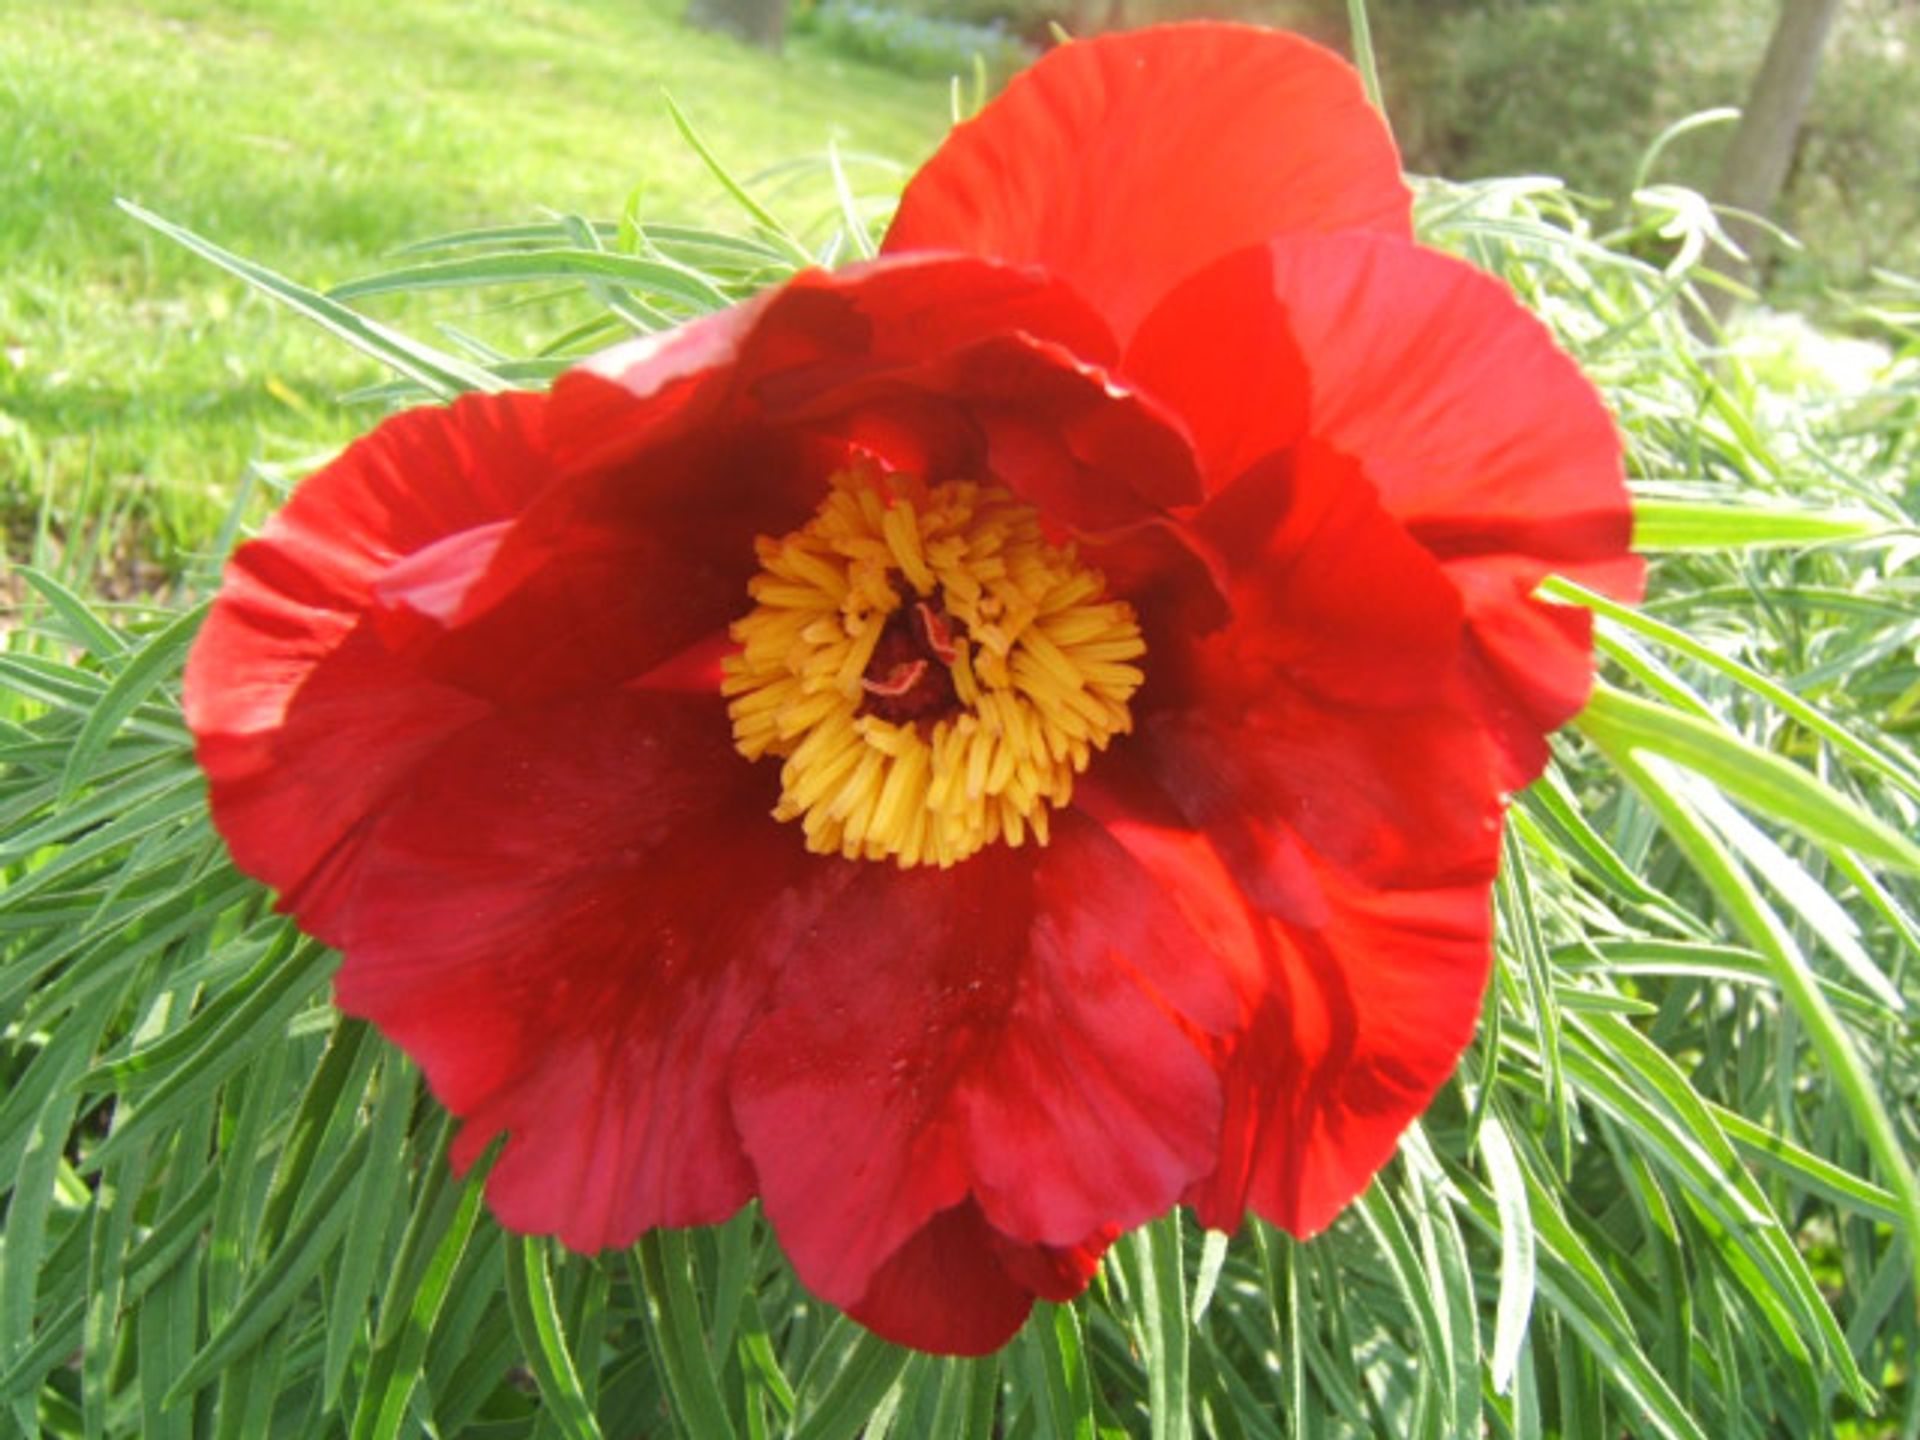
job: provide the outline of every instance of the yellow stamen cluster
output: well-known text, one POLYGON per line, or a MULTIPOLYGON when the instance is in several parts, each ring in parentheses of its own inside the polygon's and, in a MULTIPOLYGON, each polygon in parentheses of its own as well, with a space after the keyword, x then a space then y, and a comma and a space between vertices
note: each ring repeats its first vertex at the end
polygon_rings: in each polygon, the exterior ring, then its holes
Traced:
POLYGON ((1146 648, 1128 605, 1104 599, 1104 578, 1043 538, 1036 512, 999 487, 954 481, 930 487, 911 477, 865 471, 838 475, 815 518, 786 537, 756 542, 762 570, 748 585, 754 608, 730 630, 741 650, 725 662, 723 683, 737 748, 749 759, 784 756, 776 818, 801 821, 808 847, 817 853, 947 867, 996 840, 1019 846, 1029 830, 1044 845, 1050 807, 1064 804, 1095 751, 1131 727, 1127 702, 1144 677, 1132 663, 1146 648), (933 715, 888 720, 890 698, 924 683, 925 664, 946 670, 933 715), (875 656, 890 616, 898 633, 917 624, 922 653, 910 663, 890 666, 875 656))

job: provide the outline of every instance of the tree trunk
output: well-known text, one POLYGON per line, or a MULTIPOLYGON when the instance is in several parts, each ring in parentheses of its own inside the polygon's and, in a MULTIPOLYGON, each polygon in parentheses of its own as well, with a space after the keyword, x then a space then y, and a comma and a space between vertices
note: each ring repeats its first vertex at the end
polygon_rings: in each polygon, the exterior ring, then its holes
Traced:
POLYGON ((787 18, 787 0, 689 0, 685 17, 688 24, 700 29, 729 34, 772 53, 779 53, 783 47, 787 18))
MULTIPOLYGON (((1824 45, 1842 0, 1783 0, 1761 65, 1723 161, 1712 198, 1719 203, 1759 215, 1768 215, 1776 205, 1792 162, 1796 142, 1813 90, 1824 45)), ((1726 219, 1728 234, 1752 257, 1766 232, 1758 225, 1738 216, 1726 219)), ((1717 318, 1725 318, 1734 297, 1716 289, 1709 298, 1717 318)), ((1738 267, 1736 278, 1750 278, 1752 266, 1738 267)))

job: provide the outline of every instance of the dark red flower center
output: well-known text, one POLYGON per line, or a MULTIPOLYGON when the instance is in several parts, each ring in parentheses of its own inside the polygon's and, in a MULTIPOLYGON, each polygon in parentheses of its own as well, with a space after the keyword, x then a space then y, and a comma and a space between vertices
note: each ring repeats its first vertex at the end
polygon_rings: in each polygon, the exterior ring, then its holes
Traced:
POLYGON ((898 724, 929 722, 955 714, 962 708, 950 671, 957 654, 952 635, 952 619, 943 613, 937 588, 932 596, 896 610, 887 617, 861 683, 865 696, 859 711, 898 724))

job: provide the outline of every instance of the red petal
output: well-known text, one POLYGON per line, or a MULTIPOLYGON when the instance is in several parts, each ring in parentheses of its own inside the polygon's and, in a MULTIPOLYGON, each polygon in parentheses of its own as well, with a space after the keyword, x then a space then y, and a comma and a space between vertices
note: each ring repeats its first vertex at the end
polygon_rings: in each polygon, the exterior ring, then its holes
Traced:
POLYGON ((860 1303, 880 1269, 934 1218, 972 1197, 987 1224, 1016 1243, 1073 1247, 1109 1225, 1132 1225, 1162 1211, 1210 1161, 1218 1095, 1189 1028, 1232 1018, 1225 977, 1208 971, 1180 914, 1122 849, 1071 810, 1055 816, 1054 842, 1037 856, 995 846, 949 872, 858 867, 788 956, 774 1008, 748 1035, 737 1056, 733 1108, 770 1216, 803 1281, 836 1304, 860 1303))
POLYGON ((379 806, 422 753, 480 713, 468 698, 413 675, 386 654, 364 622, 375 581, 395 562, 471 533, 484 534, 522 507, 548 477, 537 436, 543 400, 536 395, 510 394, 464 399, 445 409, 420 409, 392 418, 305 482, 256 539, 238 550, 186 666, 185 709, 210 786, 213 814, 242 868, 281 890, 308 928, 326 938, 352 867, 356 827, 379 806))
POLYGON ((1320 871, 1329 916, 1316 927, 1278 923, 1272 927, 1267 988, 1222 1070, 1228 1100, 1221 1169, 1191 1196, 1204 1225, 1232 1230, 1248 1208, 1299 1236, 1315 1234, 1364 1189, 1457 1063, 1477 1020, 1490 962, 1491 921, 1486 879, 1473 876, 1429 890, 1381 889, 1320 871))
POLYGON ((1136 737, 1137 763, 1151 773, 1185 819, 1208 835, 1250 902, 1270 914, 1311 927, 1328 915, 1318 872, 1327 866, 1382 889, 1426 888, 1467 877, 1490 883, 1497 857, 1501 809, 1496 758, 1479 720, 1460 705, 1366 711, 1320 701, 1304 692, 1280 685, 1256 711, 1154 716, 1136 737))
POLYGON ((1372 709, 1421 704, 1452 687, 1460 665, 1461 604, 1438 564, 1383 509, 1354 462, 1317 444, 1308 444, 1240 476, 1196 517, 1193 529, 1211 542, 1232 573, 1228 587, 1233 623, 1204 641, 1200 654, 1211 704, 1219 707, 1230 692, 1255 708, 1275 685, 1305 689, 1329 701, 1372 709))
POLYGON ((1202 498, 1191 445, 1180 422, 1146 396, 1118 387, 1110 375, 1059 346, 1044 345, 1023 336, 1009 336, 980 343, 941 365, 910 373, 913 382, 952 400, 986 436, 986 471, 1062 526, 1089 531, 1112 529, 1146 519, 1152 509, 1190 505, 1202 498))
POLYGON ((1409 234, 1410 203, 1390 134, 1366 100, 1354 71, 1330 52, 1292 35, 1227 24, 1192 24, 1104 36, 1058 48, 1019 78, 975 119, 958 127, 908 186, 885 243, 885 251, 947 250, 1044 267, 1086 296, 1124 339, 1166 290, 1217 257, 1281 234, 1367 230, 1409 234))
POLYGON ((1033 1291, 1039 1298, 1056 1303, 1066 1303, 1081 1294, 1096 1273, 1104 1253, 1121 1232, 1117 1227, 1106 1227, 1093 1236, 1074 1246, 1046 1246, 1018 1244, 996 1231, 993 1236, 994 1250, 999 1262, 1013 1278, 1033 1291))
POLYGON ((943 1354, 984 1355, 1000 1348, 1020 1328, 1037 1296, 1063 1302, 1082 1292, 1096 1270, 1108 1236, 1077 1247, 1056 1248, 1018 1245, 991 1229, 975 1204, 968 1201, 934 1216, 875 1272, 866 1294, 848 1310, 855 1319, 893 1343, 943 1354))
POLYGON ((628 1244, 645 1227, 715 1222, 750 1197, 753 1179, 735 1136, 723 1084, 731 1052, 802 917, 787 898, 808 861, 795 830, 768 820, 771 776, 733 753, 721 704, 710 697, 620 695, 474 726, 421 766, 372 836, 336 986, 341 1009, 367 1017, 420 1062, 441 1101, 467 1120, 454 1154, 465 1165, 503 1128, 509 1139, 489 1181, 489 1201, 505 1225, 557 1235, 576 1250, 628 1244))
MULTIPOLYGON (((281 679, 287 695, 271 729, 231 734, 210 728, 206 710, 187 709, 197 733, 196 757, 209 778, 212 815, 239 868, 281 892, 279 903, 310 933, 336 946, 340 941, 340 918, 361 868, 367 827, 404 787, 416 767, 446 739, 484 716, 486 709, 469 696, 422 679, 392 657, 366 625, 314 662, 304 678, 281 679)), ((225 626, 203 636, 189 663, 200 667, 199 694, 215 690, 223 673, 245 676, 261 648, 256 637, 225 626)))
POLYGON ((1232 623, 1168 659, 1184 673, 1139 714, 1123 771, 1131 790, 1101 789, 1125 814, 1106 817, 1111 831, 1187 893, 1207 896, 1208 933, 1243 992, 1245 1029, 1218 1050, 1228 1102, 1220 1173, 1193 1192, 1207 1224, 1232 1227, 1246 1204, 1295 1229, 1315 1228, 1359 1190, 1455 1063, 1471 1031, 1490 960, 1488 893, 1498 856, 1501 786, 1497 754, 1463 680, 1461 603, 1438 563, 1386 514, 1352 462, 1313 443, 1245 474, 1207 505, 1195 527, 1214 540, 1231 574, 1232 623))
POLYGON ((578 456, 597 465, 626 458, 663 440, 737 415, 744 406, 788 413, 872 373, 919 363, 1000 337, 1023 336, 1058 346, 1087 364, 1108 365, 1118 352, 1105 323, 1067 289, 1046 275, 960 257, 897 256, 832 272, 804 271, 779 288, 661 335, 645 337, 603 352, 560 379, 555 389, 556 431, 607 438, 608 443, 582 445, 578 456), (614 412, 638 422, 624 436, 606 420, 614 412))
POLYGON ((569 480, 541 498, 502 538, 484 570, 467 577, 457 613, 441 619, 409 607, 405 626, 389 621, 382 630, 423 673, 503 706, 543 703, 627 683, 717 632, 749 608, 746 585, 758 567, 753 541, 759 533, 783 534, 805 522, 816 506, 825 472, 782 437, 721 432, 709 441, 672 444, 626 468, 569 480))
POLYGON ((1010 1277, 994 1255, 993 1233, 972 1203, 961 1203, 932 1217, 876 1269, 860 1301, 845 1306, 852 1317, 891 1343, 934 1353, 977 1356, 989 1354, 1004 1345, 1022 1326, 1036 1297, 1033 1290, 1010 1277))
POLYGON ((1545 754, 1539 738, 1578 711, 1590 687, 1592 666, 1585 621, 1532 595, 1543 576, 1553 572, 1630 597, 1638 593, 1642 567, 1629 553, 1631 518, 1617 433, 1597 393, 1539 323, 1497 282, 1457 260, 1391 240, 1347 236, 1275 246, 1276 289, 1312 378, 1311 433, 1358 461, 1386 509, 1440 560, 1464 602, 1468 626, 1484 662, 1482 694, 1511 758, 1505 783, 1514 788, 1536 774, 1545 754))
POLYGON ((1275 298, 1273 262, 1269 247, 1262 245, 1236 252, 1196 273, 1167 294, 1143 320, 1121 364, 1124 376, 1180 416, 1199 453, 1206 490, 1215 492, 1256 464, 1297 442, 1304 430, 1309 390, 1308 370, 1290 326, 1288 314, 1275 298))
POLYGON ((1299 1232, 1315 1230, 1362 1188, 1452 1069, 1471 1034, 1490 963, 1490 887, 1498 858, 1500 805, 1494 754, 1477 718, 1454 706, 1358 711, 1281 689, 1253 716, 1155 716, 1135 739, 1137 763, 1153 774, 1236 883, 1246 911, 1217 901, 1215 934, 1252 930, 1244 962, 1220 967, 1242 984, 1247 1014, 1241 1034, 1220 1049, 1227 1104, 1220 1171, 1192 1196, 1206 1224, 1232 1229, 1245 1206, 1299 1232))
POLYGON ((1542 326, 1498 282, 1449 257, 1384 236, 1299 237, 1229 257, 1174 291, 1143 325, 1122 366, 1126 376, 1182 415, 1200 450, 1209 490, 1219 491, 1263 457, 1298 445, 1303 435, 1352 459, 1389 514, 1441 563, 1464 608, 1470 634, 1460 661, 1507 753, 1505 784, 1515 789, 1536 774, 1546 755, 1542 736, 1578 711, 1590 687, 1592 667, 1586 617, 1534 597, 1540 579, 1553 571, 1621 596, 1638 595, 1642 565, 1627 552, 1631 523, 1617 434, 1596 392, 1542 326))
POLYGON ((1103 1226, 1129 1227, 1163 1212, 1178 1192, 1177 1174, 1206 1166, 1219 1103, 1211 1078, 1174 1018, 1218 1030, 1235 1019, 1226 977, 1211 963, 1169 895, 1101 830, 1070 812, 1055 816, 1053 842, 1032 876, 1039 914, 1032 934, 1032 961, 990 1057, 955 1097, 968 1135, 974 1193, 993 1226, 1010 1236, 1054 1246, 1071 1245, 1103 1226))
POLYGON ((1128 767, 1114 767, 1086 797, 1113 836, 1178 899, 1212 966, 1239 986, 1245 1007, 1239 1029, 1213 1047, 1227 1102, 1218 1170, 1188 1195, 1207 1225, 1231 1230, 1248 1207, 1300 1234, 1318 1229, 1362 1189, 1455 1065, 1472 1032, 1491 959, 1489 887, 1498 855, 1498 802, 1489 745, 1475 718, 1447 705, 1366 713, 1282 694, 1256 716, 1190 714, 1153 716, 1131 744, 1128 767))

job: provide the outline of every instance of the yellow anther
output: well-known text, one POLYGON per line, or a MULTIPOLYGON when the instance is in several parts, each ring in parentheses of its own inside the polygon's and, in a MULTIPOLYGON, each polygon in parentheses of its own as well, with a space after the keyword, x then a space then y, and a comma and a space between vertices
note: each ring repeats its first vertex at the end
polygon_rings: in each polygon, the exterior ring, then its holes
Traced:
POLYGON ((800 821, 808 847, 818 853, 947 867, 992 843, 1048 843, 1048 809, 1069 803, 1074 778, 1111 739, 1131 727, 1128 703, 1144 676, 1134 664, 1146 649, 1129 606, 1104 598, 1104 580, 1067 548, 1046 543, 1035 511, 999 487, 954 481, 929 488, 915 478, 867 471, 837 475, 815 518, 787 536, 755 542, 763 571, 748 584, 753 607, 731 630, 740 650, 725 662, 723 683, 737 748, 751 760, 770 755, 783 759, 777 819, 800 821))

